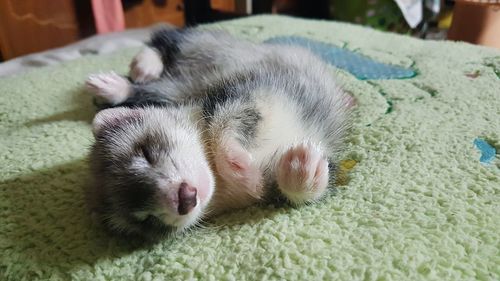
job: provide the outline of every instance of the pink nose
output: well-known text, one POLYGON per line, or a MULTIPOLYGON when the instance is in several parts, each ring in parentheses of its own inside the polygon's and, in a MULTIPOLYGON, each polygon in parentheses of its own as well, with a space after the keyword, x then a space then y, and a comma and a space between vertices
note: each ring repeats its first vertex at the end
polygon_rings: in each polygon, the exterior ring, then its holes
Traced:
POLYGON ((186 183, 182 183, 179 188, 178 193, 178 212, 180 215, 184 215, 189 213, 197 204, 197 198, 196 200, 197 193, 197 189, 194 187, 190 186, 186 183))

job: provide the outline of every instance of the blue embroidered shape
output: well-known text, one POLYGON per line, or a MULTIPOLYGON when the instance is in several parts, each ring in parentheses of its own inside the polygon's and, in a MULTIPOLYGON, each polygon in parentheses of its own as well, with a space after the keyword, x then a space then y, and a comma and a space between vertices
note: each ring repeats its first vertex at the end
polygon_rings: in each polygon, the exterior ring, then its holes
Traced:
POLYGON ((400 79, 411 78, 415 76, 416 72, 412 69, 381 63, 360 54, 335 46, 334 45, 297 36, 277 36, 269 39, 263 42, 273 44, 281 44, 301 46, 308 49, 320 57, 325 61, 336 67, 346 70, 361 80, 378 79, 400 79))
POLYGON ((480 150, 481 153, 480 162, 483 163, 487 164, 491 162, 495 157, 496 153, 496 149, 487 142, 485 140, 478 138, 474 139, 474 144, 478 150, 480 150))

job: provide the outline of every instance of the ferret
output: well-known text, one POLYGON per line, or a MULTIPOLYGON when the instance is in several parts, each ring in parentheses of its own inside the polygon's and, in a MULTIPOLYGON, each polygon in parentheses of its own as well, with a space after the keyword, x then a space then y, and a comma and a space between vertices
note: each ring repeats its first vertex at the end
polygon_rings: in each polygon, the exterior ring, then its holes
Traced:
POLYGON ((182 29, 162 29, 153 34, 150 42, 133 58, 128 78, 112 73, 93 74, 87 79, 86 86, 107 108, 98 112, 91 124, 95 141, 90 152, 90 160, 93 182, 87 193, 91 209, 110 230, 120 234, 150 238, 182 231, 200 223, 202 219, 234 209, 246 207, 260 202, 283 201, 298 205, 316 201, 323 197, 332 182, 349 127, 352 98, 343 91, 326 64, 310 52, 302 48, 282 45, 253 43, 235 38, 222 31, 205 31, 194 28, 182 29))

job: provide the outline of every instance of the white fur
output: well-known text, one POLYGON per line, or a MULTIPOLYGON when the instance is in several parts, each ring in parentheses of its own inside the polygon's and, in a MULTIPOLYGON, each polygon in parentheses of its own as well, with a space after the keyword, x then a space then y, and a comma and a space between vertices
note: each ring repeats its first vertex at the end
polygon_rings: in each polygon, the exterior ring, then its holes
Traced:
MULTIPOLYGON (((286 97, 281 95, 263 94, 268 99, 264 100, 262 99, 257 102, 257 109, 261 112, 263 120, 258 129, 258 139, 260 140, 256 148, 251 151, 252 155, 257 163, 268 163, 271 157, 276 152, 282 155, 291 144, 300 142, 306 139, 319 143, 321 139, 319 136, 315 136, 313 128, 304 128, 303 123, 297 113, 299 109, 296 104, 292 102, 286 97)), ((272 163, 273 166, 278 163, 272 163)))
POLYGON ((156 178, 158 188, 169 198, 169 202, 162 206, 162 201, 158 199, 157 207, 161 213, 159 216, 166 224, 174 226, 180 231, 194 224, 200 219, 201 215, 212 197, 215 186, 215 182, 214 177, 205 156, 202 145, 195 129, 192 125, 186 122, 189 117, 189 108, 180 108, 172 110, 152 109, 148 109, 145 117, 152 131, 161 127, 168 127, 168 139, 176 143, 176 149, 170 152, 168 158, 163 159, 163 164, 157 166, 149 169, 157 170, 157 174, 163 174, 163 177, 156 178), (179 187, 182 182, 186 182, 189 185, 197 189, 197 204, 188 214, 184 215, 177 214, 177 205, 176 201, 179 187))
POLYGON ((159 78, 163 70, 164 66, 159 53, 155 49, 148 47, 146 47, 139 53, 134 57, 130 65, 130 71, 129 76, 137 83, 143 83, 151 81, 159 78))

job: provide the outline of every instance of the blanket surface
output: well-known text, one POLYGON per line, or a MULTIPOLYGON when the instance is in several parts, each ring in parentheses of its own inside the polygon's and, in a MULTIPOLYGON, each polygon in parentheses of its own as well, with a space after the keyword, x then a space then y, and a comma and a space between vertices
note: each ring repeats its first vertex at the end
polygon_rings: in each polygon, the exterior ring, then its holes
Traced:
POLYGON ((357 100, 354 125, 344 159, 344 171, 350 170, 348 175, 342 175, 337 188, 320 203, 299 208, 267 206, 253 207, 218 217, 207 223, 205 227, 153 245, 141 245, 111 237, 93 222, 86 210, 82 188, 88 183, 87 156, 92 140, 90 126, 95 110, 90 97, 83 89, 83 82, 89 73, 113 70, 126 74, 131 57, 139 50, 131 49, 111 55, 98 55, 0 80, 0 280, 343 280, 500 280, 500 161, 497 153, 489 163, 480 162, 481 152, 474 144, 476 139, 483 140, 498 152, 500 148, 500 51, 461 43, 424 41, 403 36, 384 33, 348 24, 273 16, 258 16, 208 26, 222 28, 240 37, 259 42, 278 36, 299 36, 345 48, 382 63, 414 69, 417 75, 407 79, 359 80, 347 71, 332 67, 332 73, 357 100))

